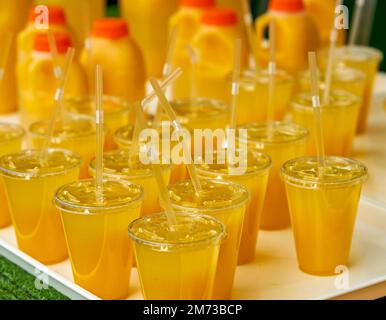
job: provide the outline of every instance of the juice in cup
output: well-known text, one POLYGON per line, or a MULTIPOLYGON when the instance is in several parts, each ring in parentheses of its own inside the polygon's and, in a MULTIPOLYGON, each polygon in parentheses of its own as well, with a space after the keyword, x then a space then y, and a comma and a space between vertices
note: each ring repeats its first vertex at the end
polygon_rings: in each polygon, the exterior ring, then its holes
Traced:
MULTIPOLYGON (((86 117, 75 117, 69 119, 65 122, 57 122, 55 125, 54 131, 50 146, 56 148, 71 150, 81 155, 83 162, 80 172, 80 177, 85 178, 89 177, 88 170, 88 165, 91 159, 95 156, 96 148, 95 139, 96 141, 96 131, 94 121, 92 118, 86 117)), ((43 147, 47 138, 49 121, 40 121, 32 124, 29 128, 31 147, 39 149, 43 147)))
MULTIPOLYGON (((322 105, 321 112, 324 147, 326 155, 339 156, 350 156, 352 148, 360 105, 360 99, 357 97, 345 91, 332 91, 330 95, 330 103, 327 105, 322 105)), ((294 122, 308 129, 310 133, 310 138, 308 141, 307 154, 315 156, 317 151, 315 134, 316 130, 314 116, 314 112, 312 104, 312 93, 302 93, 295 96, 291 102, 293 119, 294 122)))
POLYGON ((211 180, 201 180, 203 191, 198 198, 191 181, 183 181, 169 186, 169 192, 173 206, 177 211, 201 214, 206 214, 214 217, 223 222, 226 228, 227 236, 221 244, 212 299, 216 300, 231 299, 234 277, 236 269, 245 211, 249 198, 249 192, 247 188, 243 186, 229 181, 211 180))
POLYGON ((168 22, 173 13, 177 10, 178 6, 179 0, 169 0, 165 1, 153 0, 143 0, 139 1, 127 0, 119 0, 122 15, 130 25, 134 38, 139 45, 144 55, 145 62, 147 73, 147 77, 151 76, 162 77, 163 66, 165 62, 166 58, 168 38, 168 22))
MULTIPOLYGON (((158 198, 159 193, 156 180, 152 170, 151 165, 146 165, 141 163, 139 156, 131 158, 129 150, 118 150, 110 152, 104 154, 104 170, 103 174, 106 179, 115 179, 132 182, 142 186, 144 190, 144 196, 141 211, 141 217, 159 212, 161 208, 160 209, 158 198)), ((170 176, 170 166, 166 165, 161 166, 161 167, 165 184, 168 184, 170 176)), ((92 176, 95 176, 95 158, 90 163, 89 169, 92 176)))
MULTIPOLYGON (((54 99, 56 90, 58 86, 58 82, 54 74, 54 65, 49 46, 47 34, 42 33, 35 36, 34 45, 34 49, 27 59, 20 63, 17 71, 18 75, 21 119, 22 123, 27 126, 36 121, 45 120, 49 119, 55 103, 54 99)), ((70 67, 65 94, 66 97, 81 96, 85 94, 87 90, 86 77, 78 63, 75 60, 70 67)), ((57 48, 59 57, 59 62, 63 67, 67 50, 71 45, 71 41, 69 35, 64 33, 54 33, 57 48)))
POLYGON ((260 226, 264 230, 279 230, 289 227, 290 223, 290 219, 284 185, 280 177, 280 169, 283 163, 294 158, 305 155, 306 151, 306 145, 308 134, 308 130, 300 126, 290 123, 282 122, 278 122, 270 125, 252 123, 241 126, 239 128, 248 130, 248 147, 252 150, 263 152, 271 157, 272 161, 272 166, 269 178, 260 226))
MULTIPOLYGON (((104 120, 107 131, 106 135, 104 148, 106 151, 116 149, 117 145, 114 141, 114 132, 121 127, 127 125, 131 121, 132 109, 130 102, 127 100, 120 98, 108 96, 104 96, 103 100, 104 120)), ((65 101, 65 108, 71 113, 91 116, 95 116, 95 102, 93 97, 85 97, 80 97, 70 98, 65 101)))
POLYGON ((183 73, 173 84, 172 90, 173 90, 173 98, 185 98, 191 96, 191 89, 193 72, 190 57, 187 48, 187 46, 191 44, 193 38, 200 28, 202 13, 207 10, 215 6, 215 0, 182 0, 180 3, 180 9, 169 19, 169 34, 172 34, 173 30, 177 27, 176 39, 172 62, 173 66, 182 68, 183 73))
POLYGON ((35 259, 45 264, 55 264, 67 258, 67 251, 63 229, 59 213, 53 205, 52 200, 56 190, 62 185, 74 180, 78 179, 81 160, 79 156, 70 151, 58 149, 49 149, 44 160, 42 162, 42 150, 25 150, 15 154, 6 155, 0 158, 0 170, 3 177, 13 224, 19 249, 23 251, 35 259))
POLYGON ((352 237, 362 185, 367 175, 367 168, 362 164, 354 160, 337 157, 328 157, 322 175, 318 174, 318 168, 319 164, 317 158, 300 158, 292 160, 284 164, 281 171, 285 182, 290 211, 299 267, 303 271, 310 274, 321 276, 331 276, 336 275, 335 271, 337 266, 347 266, 348 262, 352 237))
POLYGON ((259 56, 262 66, 266 66, 269 59, 269 48, 264 43, 265 32, 271 21, 274 21, 276 26, 276 57, 277 67, 285 70, 293 74, 305 69, 309 66, 307 56, 309 51, 314 51, 318 48, 319 42, 319 35, 317 27, 311 16, 307 12, 304 5, 303 0, 271 0, 269 4, 269 10, 266 14, 262 15, 256 19, 256 26, 257 38, 259 49, 259 56))
MULTIPOLYGON (((254 151, 249 151, 247 155, 244 172, 240 172, 229 170, 226 162, 219 162, 218 154, 214 154, 213 164, 203 164, 197 166, 197 172, 200 177, 210 179, 219 179, 232 181, 243 185, 247 187, 250 193, 251 199, 246 209, 238 258, 238 265, 246 264, 254 260, 260 220, 264 202, 271 162, 270 156, 254 151)), ((239 161, 238 165, 242 164, 239 161)))
MULTIPOLYGON (((233 69, 235 40, 243 37, 237 23, 237 13, 232 9, 218 8, 207 10, 203 13, 201 21, 201 27, 194 37, 192 44, 198 59, 195 68, 195 80, 196 95, 202 97, 224 100, 224 95, 229 90, 227 80, 227 76, 233 69)), ((247 55, 245 46, 243 46, 241 58, 241 67, 244 68, 247 64, 247 55)))
POLYGON ((75 283, 103 299, 125 299, 129 293, 129 284, 133 255, 132 243, 127 235, 127 227, 133 220, 138 219, 144 190, 138 185, 116 180, 105 180, 103 184, 103 202, 98 202, 99 198, 96 193, 95 180, 80 180, 63 186, 56 192, 54 200, 55 204, 61 213, 75 283))
MULTIPOLYGON (((22 142, 25 135, 24 129, 19 126, 12 124, 0 122, 0 157, 8 154, 12 154, 17 152, 21 150, 22 146, 22 142)), ((2 177, 0 175, 0 228, 6 227, 11 224, 11 218, 8 205, 7 200, 4 182, 2 177)))
POLYGON ((91 51, 84 49, 81 55, 81 62, 84 68, 88 70, 89 80, 93 82, 93 68, 89 66, 92 64, 99 64, 103 67, 104 75, 104 94, 124 98, 132 102, 139 101, 144 97, 145 83, 145 67, 141 51, 131 35, 127 24, 122 18, 103 18, 94 22, 91 39, 91 51))
POLYGON ((176 215, 177 223, 173 226, 176 230, 171 232, 164 213, 138 219, 129 225, 129 237, 133 239, 142 292, 145 299, 152 300, 211 300, 221 241, 225 234, 225 227, 221 222, 209 216, 201 215, 180 213, 176 215))

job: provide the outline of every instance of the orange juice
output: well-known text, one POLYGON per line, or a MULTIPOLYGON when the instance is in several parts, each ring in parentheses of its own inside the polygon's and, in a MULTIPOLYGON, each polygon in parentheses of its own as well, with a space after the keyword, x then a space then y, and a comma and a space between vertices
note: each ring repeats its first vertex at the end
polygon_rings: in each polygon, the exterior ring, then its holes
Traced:
POLYGON ((61 214, 75 283, 103 299, 125 299, 128 295, 133 253, 132 243, 127 235, 128 226, 133 220, 138 219, 142 200, 143 191, 140 186, 126 182, 114 180, 107 180, 103 182, 102 194, 97 194, 94 180, 82 180, 64 185, 56 192, 54 201, 61 214))
MULTIPOLYGON (((22 149, 22 142, 25 135, 25 131, 20 127, 16 125, 12 124, 4 123, 0 122, 0 157, 9 154, 15 153, 22 149)), ((2 177, 0 177, 0 228, 6 227, 11 224, 11 219, 7 200, 4 182, 2 177)))
POLYGON ((92 65, 99 64, 103 67, 104 81, 104 94, 124 98, 132 102, 140 100, 144 97, 145 83, 145 69, 142 54, 138 46, 130 34, 128 26, 124 20, 119 18, 104 18, 94 22, 90 44, 91 47, 90 52, 87 48, 82 52, 81 59, 81 63, 88 72, 90 82, 94 79, 93 75, 94 69, 92 65))
POLYGON ((342 266, 348 267, 349 254, 361 191, 363 183, 367 176, 367 168, 362 164, 354 160, 336 157, 328 157, 324 168, 320 171, 318 159, 314 158, 300 158, 289 161, 283 165, 281 172, 286 185, 287 196, 289 205, 299 267, 303 271, 310 274, 320 276, 333 276, 337 274, 336 268, 342 266))
POLYGON ((143 0, 139 1, 127 0, 119 0, 121 13, 129 24, 135 39, 139 45, 144 55, 147 73, 147 77, 153 76, 157 77, 161 77, 166 57, 168 33, 168 22, 172 14, 177 10, 179 0, 169 0, 165 1, 155 0, 143 0))
POLYGON ((305 69, 308 67, 308 52, 317 50, 319 43, 319 36, 317 27, 311 16, 306 11, 304 5, 303 0, 271 0, 268 13, 261 16, 256 20, 256 25, 257 39, 259 48, 259 57, 263 67, 268 63, 269 55, 269 48, 263 45, 264 37, 264 32, 272 20, 276 25, 276 59, 278 68, 283 69, 293 74, 305 69))
MULTIPOLYGON (((34 49, 27 59, 18 66, 18 76, 21 113, 21 120, 23 124, 28 125, 35 121, 37 121, 49 119, 55 102, 54 101, 55 93, 58 86, 58 82, 54 74, 54 65, 49 46, 47 34, 36 34, 34 42, 34 49)), ((65 97, 84 95, 87 90, 86 78, 79 64, 75 59, 70 67, 65 93, 65 97)), ((54 33, 57 48, 59 56, 59 63, 63 66, 67 50, 71 45, 71 41, 69 35, 64 33, 54 33)))
POLYGON ((45 264, 55 264, 67 258, 67 250, 61 221, 59 213, 54 206, 52 200, 56 190, 62 185, 71 181, 78 179, 81 160, 79 156, 69 151, 57 149, 49 149, 44 162, 40 150, 25 150, 18 153, 4 156, 0 158, 0 170, 4 180, 10 211, 19 249, 26 253, 35 259, 45 264))

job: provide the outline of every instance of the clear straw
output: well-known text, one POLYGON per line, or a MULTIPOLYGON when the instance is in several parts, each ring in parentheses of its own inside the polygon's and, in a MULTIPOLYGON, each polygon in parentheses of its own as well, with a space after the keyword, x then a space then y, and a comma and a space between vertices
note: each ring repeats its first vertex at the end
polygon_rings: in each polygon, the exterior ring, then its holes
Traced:
POLYGON ((48 126, 47 135, 46 139, 44 142, 42 150, 42 158, 43 162, 45 162, 47 154, 54 132, 55 124, 57 120, 59 112, 64 107, 62 107, 65 89, 68 78, 68 74, 74 57, 75 49, 70 47, 67 51, 65 63, 63 71, 59 80, 59 85, 56 91, 54 99, 55 103, 48 126))
POLYGON ((309 52, 309 64, 311 79, 312 101, 312 106, 313 106, 315 122, 316 132, 316 139, 317 153, 319 165, 319 173, 321 174, 323 169, 325 166, 325 156, 323 136, 322 122, 321 109, 321 105, 320 101, 317 70, 316 52, 309 52))
POLYGON ((96 193, 98 198, 98 202, 103 202, 103 197, 102 199, 103 191, 103 160, 104 138, 104 125, 103 102, 103 70, 102 66, 98 64, 95 71, 95 87, 96 119, 96 174, 95 178, 96 188, 96 193))
POLYGON ((5 70, 9 56, 11 49, 12 45, 13 35, 12 33, 7 33, 5 37, 4 45, 0 59, 0 81, 4 78, 5 70))
POLYGON ((349 46, 354 46, 357 40, 358 35, 359 31, 359 28, 362 16, 363 8, 365 5, 365 0, 356 0, 355 10, 354 15, 352 26, 349 39, 349 46))
POLYGON ((51 55, 53 60, 54 66, 54 74, 57 79, 60 79, 61 77, 62 71, 59 60, 59 56, 55 39, 54 35, 51 29, 48 29, 47 37, 48 37, 49 46, 51 55))
MULTIPOLYGON (((178 132, 182 132, 183 129, 179 121, 175 112, 167 99, 164 94, 156 79, 154 77, 150 79, 150 83, 158 98, 161 105, 171 121, 174 129, 178 132)), ((192 183, 195 189, 197 197, 199 196, 202 190, 202 187, 200 181, 196 172, 196 169, 194 165, 184 152, 185 163, 192 181, 192 183)))
POLYGON ((275 118, 274 101, 275 86, 276 66, 276 23, 272 20, 269 26, 269 42, 270 50, 268 68, 269 83, 268 86, 268 101, 267 116, 267 120, 269 131, 269 135, 271 135, 273 131, 274 122, 275 118))
POLYGON ((190 96, 193 100, 197 95, 196 78, 197 63, 197 59, 198 61, 197 55, 194 49, 191 45, 187 45, 186 48, 187 52, 189 56, 191 67, 191 72, 190 77, 191 75, 190 84, 190 96))
POLYGON ((237 103, 239 92, 239 88, 241 61, 241 39, 237 39, 235 40, 234 61, 232 79, 232 86, 231 91, 232 99, 230 117, 229 125, 229 129, 235 129, 236 127, 237 113, 237 103))
POLYGON ((253 57, 253 61, 255 65, 255 70, 258 70, 259 68, 258 49, 256 41, 256 37, 255 32, 253 26, 253 17, 248 0, 241 0, 242 4, 243 14, 243 19, 247 37, 248 41, 248 45, 251 51, 253 57))

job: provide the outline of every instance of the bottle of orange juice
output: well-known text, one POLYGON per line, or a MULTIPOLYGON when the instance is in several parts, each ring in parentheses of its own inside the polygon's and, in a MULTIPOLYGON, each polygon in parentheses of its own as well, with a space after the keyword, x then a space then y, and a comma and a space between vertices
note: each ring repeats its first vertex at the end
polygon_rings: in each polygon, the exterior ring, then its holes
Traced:
POLYGON ((192 79, 192 74, 190 57, 188 51, 187 46, 191 44, 193 38, 199 29, 200 28, 202 13, 207 10, 215 6, 215 0, 181 0, 179 9, 171 18, 169 22, 169 34, 173 34, 172 33, 176 27, 176 39, 172 62, 173 66, 182 68, 183 74, 177 79, 173 85, 173 98, 185 98, 190 96, 191 90, 190 86, 192 79))
POLYGON ((259 51, 259 57, 263 67, 268 63, 269 55, 269 49, 264 43, 264 35, 272 19, 276 24, 276 58, 278 68, 294 73, 307 68, 308 64, 308 52, 317 50, 319 43, 319 35, 317 27, 313 19, 308 13, 302 0, 270 0, 269 7, 269 11, 265 14, 259 17, 256 21, 256 28, 259 51))
MULTIPOLYGON (((32 122, 49 119, 54 105, 54 99, 56 90, 58 86, 58 80, 54 73, 54 62, 51 53, 47 34, 43 33, 35 34, 33 50, 27 58, 19 64, 17 69, 20 103, 20 113, 22 123, 26 126, 30 125, 32 122)), ((87 94, 87 79, 82 69, 76 60, 74 60, 69 71, 65 94, 65 98, 87 94)), ((63 69, 67 49, 72 45, 70 35, 66 33, 53 33, 58 53, 58 63, 63 69)))
POLYGON ((145 83, 145 68, 142 54, 138 46, 130 34, 127 23, 122 18, 105 18, 94 21, 90 43, 91 47, 90 53, 86 47, 81 54, 81 62, 84 67, 89 73, 89 79, 93 79, 92 73, 94 68, 90 68, 90 62, 92 65, 99 64, 103 66, 104 80, 104 94, 124 98, 132 102, 140 100, 144 97, 145 83))
MULTIPOLYGON (((0 0, 0 55, 3 53, 5 40, 9 31, 13 36, 14 39, 17 34, 25 25, 27 21, 29 8, 32 6, 32 0, 22 0, 18 1, 12 0, 0 0)), ((14 73, 16 62, 16 41, 13 40, 5 68, 4 78, 0 83, 0 114, 10 113, 17 109, 17 93, 15 71, 14 73)))
POLYGON ((145 60, 147 72, 147 76, 161 77, 166 57, 168 33, 168 22, 170 17, 178 8, 178 4, 179 0, 119 0, 121 13, 129 24, 135 40, 136 40, 143 52, 145 60))
MULTIPOLYGON (((198 96, 223 100, 224 98, 224 91, 230 90, 227 77, 233 68, 234 56, 235 40, 242 37, 242 33, 238 26, 238 20, 236 10, 225 8, 216 8, 205 11, 202 16, 200 29, 193 39, 193 47, 197 57, 195 72, 195 91, 198 96)), ((246 48, 243 45, 242 58, 242 68, 246 66, 247 60, 246 48)))

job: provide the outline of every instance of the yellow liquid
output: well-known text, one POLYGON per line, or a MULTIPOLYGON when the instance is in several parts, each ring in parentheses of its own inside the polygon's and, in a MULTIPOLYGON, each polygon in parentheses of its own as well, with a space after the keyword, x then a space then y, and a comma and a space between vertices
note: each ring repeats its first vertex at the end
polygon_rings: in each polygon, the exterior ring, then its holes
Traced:
POLYGON ((40 152, 27 150, 17 154, 1 157, 0 165, 8 197, 9 206, 19 248, 33 258, 45 264, 53 264, 64 260, 67 256, 67 250, 61 221, 59 213, 52 203, 52 199, 57 189, 64 184, 77 179, 79 175, 80 158, 69 152, 51 150, 47 156, 47 165, 41 167, 40 152))
POLYGON ((115 181, 105 181, 103 187, 103 203, 98 202, 95 190, 95 181, 89 180, 83 180, 63 186, 56 194, 55 202, 61 213, 75 282, 82 287, 103 299, 125 299, 129 293, 129 284, 133 255, 132 243, 127 234, 127 226, 139 216, 142 194, 142 190, 139 186, 115 181), (74 206, 78 206, 77 210, 74 206))
POLYGON ((243 186, 224 181, 222 182, 214 180, 202 180, 203 191, 199 199, 196 197, 194 189, 190 181, 185 181, 169 186, 169 192, 174 206, 176 210, 185 212, 188 211, 196 213, 210 215, 218 219, 223 222, 226 228, 227 235, 221 245, 220 250, 213 294, 212 298, 216 300, 230 299, 232 295, 233 284, 236 268, 245 212, 249 194, 248 190, 243 186))
MULTIPOLYGON (((17 152, 21 150, 22 146, 22 141, 24 137, 25 133, 23 129, 15 125, 8 124, 0 122, 0 157, 8 154, 12 154, 17 152)), ((2 228, 11 225, 11 218, 9 210, 4 182, 2 176, 0 176, 0 228, 2 228)))
POLYGON ((248 145, 251 150, 263 152, 271 157, 272 161, 272 166, 268 181, 268 184, 262 214, 260 227, 264 230, 278 230, 286 228, 290 226, 290 220, 287 202, 284 185, 280 177, 280 169, 283 163, 289 160, 305 155, 306 151, 306 139, 308 135, 307 130, 299 126, 287 123, 276 123, 273 128, 273 134, 270 138, 267 125, 249 124, 239 127, 248 130, 248 145))
MULTIPOLYGON (((352 152, 352 147, 356 128, 360 105, 360 100, 355 96, 343 91, 332 91, 330 98, 330 104, 322 106, 321 112, 324 147, 326 155, 343 156, 350 156, 352 152)), ((310 133, 310 137, 308 141, 307 155, 317 155, 316 140, 316 132, 314 111, 312 105, 312 99, 311 94, 300 94, 293 99, 292 104, 293 121, 298 124, 308 129, 310 133)))
POLYGON ((337 266, 347 266, 353 232, 362 185, 368 171, 363 165, 352 160, 341 158, 328 158, 323 177, 318 175, 318 161, 314 158, 304 158, 291 161, 284 165, 283 172, 289 204, 299 266, 302 271, 315 275, 326 276, 336 275, 335 270, 337 266))
MULTIPOLYGON (((104 122, 107 132, 106 134, 104 147, 105 151, 113 150, 117 148, 117 145, 114 140, 114 132, 121 127, 126 125, 130 122, 134 122, 131 104, 127 100, 115 97, 105 96, 103 101, 104 117, 104 122)), ((73 98, 69 99, 65 102, 65 106, 71 113, 87 115, 94 118, 96 110, 95 107, 94 98, 88 97, 80 97, 78 98, 73 98)))
POLYGON ((238 265, 246 264, 254 260, 258 233, 268 180, 269 172, 271 161, 268 156, 254 152, 248 152, 247 161, 247 165, 245 173, 241 174, 233 174, 229 172, 226 164, 218 164, 216 154, 213 164, 204 164, 197 167, 197 171, 200 177, 205 178, 228 180, 243 185, 248 188, 250 195, 250 201, 247 206, 244 219, 243 228, 239 252, 238 261, 238 265))
POLYGON ((150 300, 208 300, 212 298, 213 287, 215 278, 221 239, 224 231, 223 226, 218 222, 207 217, 194 215, 176 215, 177 222, 174 226, 174 231, 170 231, 165 214, 158 214, 136 221, 129 226, 129 234, 134 241, 135 252, 137 261, 137 268, 139 273, 143 297, 150 300))
MULTIPOLYGON (((50 146, 54 148, 66 149, 75 152, 81 156, 83 161, 80 172, 80 178, 85 178, 89 177, 88 168, 88 164, 95 155, 96 149, 96 135, 95 126, 91 118, 74 118, 65 123, 59 122, 56 125, 50 146)), ((38 122, 31 125, 29 129, 31 136, 31 144, 33 148, 40 149, 43 147, 46 139, 48 128, 48 122, 38 122)))
MULTIPOLYGON (((142 164, 138 156, 133 159, 130 158, 130 152, 127 150, 120 150, 107 153, 104 154, 104 174, 106 178, 119 179, 132 182, 142 186, 144 189, 144 198, 141 210, 141 216, 144 216, 160 212, 161 207, 160 207, 158 198, 159 192, 158 186, 152 170, 151 166, 142 164)), ((169 185, 170 171, 170 167, 166 165, 162 166, 163 178, 166 185, 169 185)), ((90 164, 90 171, 93 176, 95 176, 95 158, 90 164)))

